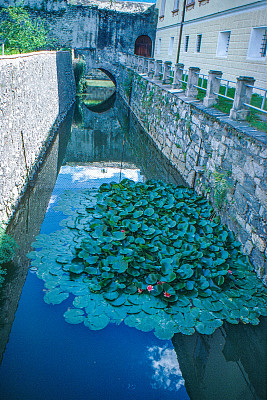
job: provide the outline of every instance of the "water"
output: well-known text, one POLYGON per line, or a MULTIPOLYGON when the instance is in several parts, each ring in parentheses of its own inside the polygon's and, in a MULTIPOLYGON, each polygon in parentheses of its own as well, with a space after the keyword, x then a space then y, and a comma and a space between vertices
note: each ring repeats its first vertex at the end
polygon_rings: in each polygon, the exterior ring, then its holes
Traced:
POLYGON ((266 348, 265 337, 266 319, 257 327, 226 324, 210 336, 193 335, 188 337, 177 333, 171 342, 159 340, 151 333, 145 333, 123 325, 111 325, 100 331, 91 331, 82 325, 68 325, 62 315, 71 303, 70 299, 57 306, 47 305, 43 300, 43 282, 28 270, 29 262, 25 256, 30 249, 30 244, 41 228, 41 233, 50 233, 60 228, 59 223, 64 214, 53 210, 61 193, 66 189, 78 190, 89 187, 97 187, 104 182, 115 181, 125 177, 138 181, 150 178, 157 178, 180 185, 184 182, 152 145, 136 121, 118 97, 113 108, 101 113, 92 112, 85 107, 76 108, 74 122, 70 113, 60 130, 35 183, 25 195, 24 202, 17 213, 10 228, 21 247, 1 294, 0 351, 4 354, 0 370, 0 398, 4 400, 83 399, 115 400, 119 399, 218 400, 237 400, 264 399, 266 386, 265 354, 266 348))

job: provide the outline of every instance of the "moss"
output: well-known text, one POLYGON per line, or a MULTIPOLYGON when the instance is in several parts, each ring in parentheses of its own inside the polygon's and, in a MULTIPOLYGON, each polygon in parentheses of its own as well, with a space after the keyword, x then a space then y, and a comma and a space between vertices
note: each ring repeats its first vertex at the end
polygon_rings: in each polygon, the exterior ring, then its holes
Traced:
POLYGON ((6 234, 4 229, 3 229, 0 224, 0 287, 2 286, 4 279, 4 275, 6 274, 6 270, 1 267, 6 264, 12 260, 15 254, 15 250, 17 246, 17 245, 14 239, 10 236, 6 234))

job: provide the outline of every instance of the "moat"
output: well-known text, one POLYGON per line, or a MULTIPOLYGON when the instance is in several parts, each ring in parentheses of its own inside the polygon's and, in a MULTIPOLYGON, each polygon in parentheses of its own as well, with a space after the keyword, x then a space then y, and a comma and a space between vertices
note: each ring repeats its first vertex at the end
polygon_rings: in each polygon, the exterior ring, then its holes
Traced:
POLYGON ((111 108, 92 111, 81 104, 69 113, 59 130, 58 134, 34 183, 26 193, 23 201, 13 220, 10 230, 20 246, 18 253, 1 292, 1 339, 2 363, 0 369, 0 396, 2 400, 85 399, 146 399, 237 400, 264 399, 266 394, 266 318, 261 318, 260 326, 223 324, 213 335, 201 335, 197 333, 191 336, 176 334, 171 341, 158 340, 151 332, 145 333, 124 325, 110 324, 102 331, 91 331, 82 324, 76 325, 67 324, 62 316, 70 300, 58 305, 48 305, 43 301, 44 283, 38 279, 33 268, 27 272, 30 262, 25 255, 31 250, 30 245, 37 233, 50 233, 60 228, 60 221, 64 218, 63 214, 54 210, 60 195, 66 190, 77 190, 98 187, 102 184, 127 178, 142 182, 148 179, 158 179, 180 185, 184 183, 181 177, 158 152, 118 95, 111 108))

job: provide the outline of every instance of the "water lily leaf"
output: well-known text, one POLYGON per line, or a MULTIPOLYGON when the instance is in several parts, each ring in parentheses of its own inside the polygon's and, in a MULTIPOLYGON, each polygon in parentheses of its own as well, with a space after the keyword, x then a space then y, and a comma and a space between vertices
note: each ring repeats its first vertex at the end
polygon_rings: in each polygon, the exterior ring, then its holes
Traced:
POLYGON ((178 268, 177 272, 183 280, 184 279, 191 278, 194 272, 193 271, 190 265, 188 264, 185 264, 181 265, 179 269, 178 268))
POLYGON ((147 316, 142 318, 140 324, 138 325, 138 329, 144 332, 148 332, 153 330, 155 327, 157 323, 153 317, 153 316, 151 317, 147 316))
POLYGON ((80 274, 84 271, 85 267, 83 263, 81 262, 77 263, 79 262, 74 263, 74 261, 72 264, 68 265, 69 269, 68 267, 69 272, 75 273, 76 274, 80 274))
POLYGON ((133 213, 133 218, 136 219, 143 215, 144 211, 143 213, 143 210, 138 210, 133 213))
POLYGON ((149 274, 146 278, 146 280, 145 278, 146 283, 153 285, 158 281, 158 274, 149 274))
POLYGON ((121 273, 121 272, 125 272, 126 271, 128 266, 128 262, 125 260, 118 258, 117 260, 113 262, 112 267, 112 269, 121 273))
POLYGON ((53 289, 52 289, 45 293, 44 300, 47 304, 59 304, 61 303, 69 297, 69 293, 62 292, 60 288, 55 288, 53 289))
POLYGON ((156 232, 155 228, 151 227, 150 227, 144 231, 144 233, 146 236, 150 236, 154 234, 156 232))
POLYGON ((103 314, 102 315, 98 315, 90 314, 92 315, 88 315, 86 319, 85 317, 84 324, 85 326, 92 330, 100 330, 106 327, 108 324, 110 320, 110 319, 107 315, 103 314))
POLYGON ((140 276, 140 272, 137 270, 133 268, 128 268, 127 272, 131 275, 136 277, 139 276, 140 276))
POLYGON ((119 307, 123 305, 127 299, 125 295, 120 295, 119 297, 112 301, 112 305, 116 307, 119 307))
POLYGON ((72 263, 71 262, 73 258, 73 255, 65 255, 63 256, 64 255, 56 257, 56 261, 59 263, 64 264, 72 263))
POLYGON ((149 208, 145 209, 144 214, 145 215, 150 217, 151 216, 154 214, 154 209, 151 207, 147 207, 149 208))
POLYGON ((130 222, 129 226, 128 227, 131 232, 137 232, 139 228, 139 225, 135 222, 130 222))
POLYGON ((194 289, 194 281, 187 281, 186 284, 186 289, 191 291, 192 290, 194 289))
POLYGON ((126 232, 116 231, 118 232, 113 232, 112 235, 115 240, 124 240, 126 236, 125 233, 126 232))
POLYGON ((119 293, 116 291, 111 292, 103 293, 103 296, 106 300, 113 301, 119 297, 119 293))
POLYGON ((68 309, 63 315, 64 317, 66 322, 72 324, 78 324, 83 322, 85 318, 83 311, 79 309, 68 309))
MULTIPOLYGON (((90 255, 87 253, 88 254, 83 254, 83 258, 87 263, 91 265, 96 264, 99 259, 99 257, 98 256, 94 256, 90 255)), ((80 254, 79 255, 80 257, 80 254)))
POLYGON ((133 327, 137 328, 141 323, 141 319, 139 315, 140 314, 135 314, 127 316, 124 320, 125 325, 130 326, 128 327, 133 327))
POLYGON ((128 301, 132 304, 136 305, 143 304, 144 301, 146 301, 146 297, 142 294, 132 294, 134 295, 129 295, 128 297, 128 301))
POLYGON ((140 313, 140 312, 142 309, 141 305, 138 305, 130 304, 128 308, 127 314, 128 313, 129 314, 136 314, 140 313))
POLYGON ((267 314, 266 301, 266 290, 256 276, 246 257, 241 254, 239 243, 235 241, 234 235, 223 226, 218 218, 210 219, 214 212, 208 202, 188 188, 180 188, 154 180, 145 183, 124 180, 118 184, 114 182, 103 187, 99 190, 84 190, 79 193, 69 192, 59 200, 59 207, 71 216, 64 221, 65 228, 49 235, 41 235, 37 237, 33 247, 42 249, 31 254, 32 266, 37 268, 36 275, 45 281, 45 287, 50 290, 45 295, 46 301, 53 304, 64 300, 71 292, 75 297, 73 303, 75 310, 66 315, 79 321, 83 319, 82 308, 86 309, 88 316, 84 323, 94 328, 94 324, 102 314, 118 325, 124 319, 134 316, 128 323, 143 331, 149 331, 155 327, 157 337, 168 338, 176 332, 193 335, 196 324, 199 332, 210 334, 225 320, 235 324, 239 322, 258 324, 258 316, 267 314), (91 315, 94 321, 90 322, 91 315), (166 330, 167 323, 170 329, 166 330))
POLYGON ((168 322, 163 321, 159 326, 158 324, 155 328, 155 332, 154 333, 157 338, 164 340, 170 340, 173 336, 178 330, 176 325, 174 321, 166 321, 168 322))
POLYGON ((90 300, 90 295, 83 295, 81 296, 76 296, 73 302, 73 306, 77 308, 84 308, 88 307, 90 300))
POLYGON ((216 330, 216 327, 214 326, 209 326, 201 322, 198 322, 195 327, 197 331, 201 334, 205 334, 210 335, 216 330))

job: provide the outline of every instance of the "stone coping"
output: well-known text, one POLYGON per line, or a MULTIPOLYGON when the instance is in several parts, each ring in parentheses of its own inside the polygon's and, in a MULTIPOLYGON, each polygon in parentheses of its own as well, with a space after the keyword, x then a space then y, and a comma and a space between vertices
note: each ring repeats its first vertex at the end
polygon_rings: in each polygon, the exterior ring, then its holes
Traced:
POLYGON ((209 116, 216 119, 220 122, 225 124, 239 132, 247 136, 267 145, 267 133, 256 129, 251 126, 245 121, 236 121, 229 118, 229 116, 213 107, 208 107, 204 106, 202 102, 194 98, 186 97, 184 91, 171 89, 171 85, 164 85, 161 81, 157 81, 143 75, 139 75, 144 79, 154 84, 162 89, 162 90, 171 94, 182 100, 184 103, 189 104, 198 110, 205 113, 209 116))
POLYGON ((0 60, 5 60, 21 58, 34 56, 39 55, 51 54, 55 54, 59 51, 37 51, 39 52, 23 53, 8 55, 0 55, 0 60))
POLYGON ((128 13, 141 13, 147 11, 150 7, 156 5, 153 2, 149 3, 130 1, 114 1, 112 2, 109 0, 67 0, 67 4, 70 6, 75 6, 90 7, 94 6, 99 9, 105 9, 109 11, 123 12, 128 13))

